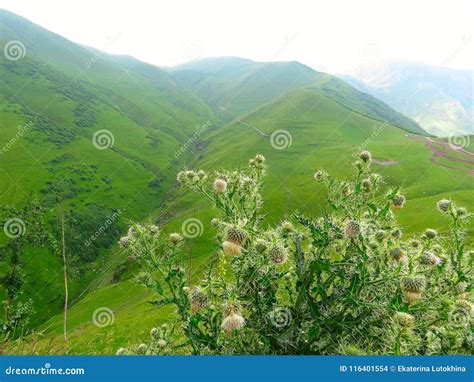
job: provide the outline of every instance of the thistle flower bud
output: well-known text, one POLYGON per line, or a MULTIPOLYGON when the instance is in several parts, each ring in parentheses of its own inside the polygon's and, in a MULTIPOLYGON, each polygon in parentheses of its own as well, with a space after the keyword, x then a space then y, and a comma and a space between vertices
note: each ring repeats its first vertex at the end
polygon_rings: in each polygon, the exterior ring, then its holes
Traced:
POLYGON ((375 238, 378 242, 382 242, 384 239, 386 235, 385 231, 383 230, 378 230, 375 234, 375 238))
POLYGON ((344 230, 344 234, 346 238, 357 238, 361 232, 359 223, 354 220, 349 220, 345 225, 344 230))
POLYGON ((367 192, 369 192, 372 188, 372 183, 370 179, 363 179, 361 183, 362 189, 367 192))
POLYGON ((195 171, 189 170, 185 172, 185 181, 192 185, 196 183, 199 179, 195 171))
POLYGON ((190 291, 189 296, 190 303, 192 312, 195 313, 199 312, 203 307, 207 306, 209 299, 207 295, 203 292, 201 288, 197 287, 195 287, 190 291))
POLYGON ((395 321, 402 326, 408 328, 413 326, 415 320, 413 316, 407 313, 401 312, 396 312, 394 316, 395 321))
POLYGON ((123 236, 125 237, 121 237, 119 241, 119 245, 123 248, 125 248, 129 247, 131 241, 129 236, 123 236))
POLYGON ((370 180, 371 178, 372 182, 377 183, 382 181, 383 179, 383 178, 380 174, 374 173, 370 175, 370 180))
POLYGON ((260 154, 257 154, 254 159, 256 163, 261 164, 265 163, 265 159, 266 160, 264 156, 260 154))
POLYGON ((186 180, 186 175, 184 171, 180 171, 177 175, 177 176, 176 180, 180 183, 184 183, 186 180))
POLYGON ((227 187, 227 183, 224 179, 220 178, 217 178, 214 182, 213 187, 214 185, 214 190, 218 193, 222 193, 226 191, 227 187))
POLYGON ((314 179, 318 182, 320 182, 324 180, 324 176, 325 176, 324 172, 320 170, 319 170, 317 171, 316 171, 314 175, 314 179))
POLYGON ((282 221, 281 227, 283 231, 289 233, 287 232, 292 232, 294 229, 294 227, 292 223, 288 221, 284 221, 283 223, 282 221))
POLYGON ((416 249, 417 248, 420 246, 420 242, 418 240, 414 239, 412 241, 411 239, 410 245, 411 243, 411 247, 416 249))
POLYGON ((268 245, 266 241, 262 239, 257 239, 255 242, 255 249, 259 252, 264 252, 266 250, 268 245))
POLYGON ((156 343, 159 348, 162 348, 166 347, 167 343, 164 339, 159 339, 156 343))
POLYGON ((394 248, 390 253, 391 257, 395 260, 400 263, 406 263, 407 259, 407 257, 406 253, 403 249, 399 248, 394 248))
POLYGON ((238 245, 242 245, 245 241, 247 237, 247 233, 243 230, 234 226, 228 225, 226 231, 226 240, 234 243, 238 245))
POLYGON ((137 235, 137 231, 136 231, 135 227, 129 227, 127 234, 127 236, 129 236, 131 238, 135 237, 137 235))
POLYGON ((156 338, 157 337, 159 332, 157 328, 155 327, 153 328, 152 328, 150 332, 150 336, 153 338, 156 338))
POLYGON ((441 264, 442 260, 437 256, 430 252, 426 252, 421 256, 420 261, 420 263, 425 265, 434 266, 441 264))
POLYGON ((451 206, 451 201, 446 199, 441 199, 443 200, 438 201, 437 206, 439 210, 439 211, 444 213, 448 212, 451 206))
POLYGON ((182 239, 181 235, 178 233, 171 233, 169 236, 169 240, 174 244, 178 244, 182 239))
POLYGON ((425 236, 430 239, 436 238, 437 236, 437 231, 433 229, 426 229, 425 232, 425 236))
POLYGON ((401 229, 397 229, 392 232, 392 237, 396 238, 397 239, 401 239, 403 235, 403 231, 401 229))
POLYGON ((221 329, 225 332, 229 334, 230 333, 234 330, 238 330, 244 327, 245 325, 245 319, 239 314, 235 312, 231 312, 229 315, 224 318, 221 325, 221 329))
POLYGON ((282 264, 286 262, 287 258, 287 253, 284 247, 280 245, 276 245, 270 249, 269 254, 270 259, 276 264, 282 264))
POLYGON ((159 227, 158 227, 155 225, 152 224, 148 226, 148 229, 150 233, 156 236, 158 236, 160 232, 159 227))
POLYGON ((422 296, 422 292, 424 288, 425 284, 425 279, 421 277, 406 277, 402 279, 402 288, 404 292, 404 297, 408 304, 412 304, 420 300, 422 296))
POLYGON ((392 201, 392 204, 395 209, 399 209, 403 208, 404 204, 406 203, 406 199, 404 195, 399 194, 394 197, 392 201))
POLYGON ((116 355, 121 356, 121 355, 125 355, 127 353, 127 349, 123 348, 119 348, 116 353, 116 355))
POLYGON ((198 178, 203 181, 207 179, 207 175, 205 171, 201 170, 199 170, 197 174, 198 178))
POLYGON ((360 153, 360 156, 359 156, 362 161, 366 163, 370 163, 372 159, 371 153, 368 151, 364 151, 360 153))
POLYGON ((458 217, 462 217, 467 216, 467 212, 466 208, 462 207, 458 207, 457 209, 456 207, 456 214, 458 217))
POLYGON ((137 353, 140 354, 145 354, 147 350, 147 345, 142 343, 142 344, 139 345, 137 349, 137 353))

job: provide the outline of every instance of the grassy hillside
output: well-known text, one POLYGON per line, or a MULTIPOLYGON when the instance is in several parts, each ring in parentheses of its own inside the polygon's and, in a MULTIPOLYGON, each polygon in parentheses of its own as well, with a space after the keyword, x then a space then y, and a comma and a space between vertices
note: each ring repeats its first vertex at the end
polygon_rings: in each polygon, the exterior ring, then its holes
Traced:
MULTIPOLYGON (((71 237, 68 242, 75 241, 76 253, 71 254, 81 266, 79 274, 71 273, 71 286, 72 298, 76 296, 104 265, 105 243, 96 240, 93 246, 86 248, 83 242, 98 230, 115 209, 120 208, 117 224, 124 229, 127 219, 141 219, 160 206, 173 181, 176 165, 175 151, 188 140, 198 126, 215 127, 216 120, 208 106, 184 89, 170 76, 162 70, 129 57, 111 56, 80 46, 6 11, 0 11, 0 43, 3 48, 10 41, 20 41, 24 46, 24 56, 14 60, 3 53, 0 58, 0 145, 2 149, 0 157, 0 204, 5 205, 21 205, 30 193, 40 195, 50 211, 46 219, 52 220, 51 229, 57 231, 57 206, 61 204, 85 222, 83 226, 77 227, 83 237, 71 237), (94 217, 94 224, 87 223, 94 217)), ((28 281, 24 295, 34 299, 37 312, 32 322, 41 322, 60 310, 62 303, 62 291, 61 260, 44 253, 41 257, 29 255, 24 259, 28 281)), ((111 237, 105 245, 115 241, 118 237, 111 237)), ((182 162, 189 152, 179 157, 182 162)))
POLYGON ((379 120, 388 122, 416 133, 425 133, 414 121, 398 113, 383 103, 371 96, 361 92, 334 76, 316 71, 298 62, 256 62, 244 59, 231 57, 222 57, 199 60, 170 69, 170 71, 177 80, 208 103, 223 120, 229 121, 241 115, 251 111, 267 103, 288 92, 307 85, 311 85, 320 89, 328 96, 345 106, 364 113, 379 120))
MULTIPOLYGON (((296 209, 318 215, 327 209, 324 192, 312 178, 315 169, 324 169, 341 179, 346 178, 356 154, 365 149, 371 150, 375 159, 374 168, 384 176, 389 186, 402 186, 408 199, 406 207, 396 213, 406 236, 429 227, 443 230, 447 229, 447 220, 435 211, 436 202, 442 198, 451 198, 473 211, 474 205, 471 195, 474 189, 474 163, 460 163, 456 170, 443 165, 454 161, 456 153, 445 146, 449 160, 433 156, 432 145, 444 144, 429 138, 409 134, 394 126, 382 123, 341 105, 316 88, 304 88, 290 93, 269 104, 206 136, 206 148, 190 168, 202 168, 210 172, 217 168, 236 168, 246 166, 248 159, 258 152, 266 156, 269 169, 264 189, 265 207, 268 222, 278 222, 296 209), (277 130, 286 137, 285 144, 271 136, 277 130)), ((69 351, 73 353, 113 353, 120 347, 146 340, 150 328, 163 322, 173 314, 169 307, 155 308, 149 304, 153 297, 140 287, 126 281, 94 291, 72 308, 70 326, 71 336, 69 351), (114 311, 114 323, 104 328, 99 328, 91 322, 93 312, 104 305, 114 311)), ((198 218, 203 224, 202 236, 186 241, 192 256, 193 278, 199 278, 199 268, 206 263, 215 247, 212 237, 214 231, 209 222, 217 212, 209 208, 208 202, 186 191, 175 189, 170 208, 177 213, 167 231, 180 231, 184 222, 191 218, 198 218)), ((54 343, 53 352, 63 352, 61 316, 56 316, 43 326, 45 338, 31 341, 25 348, 26 353, 34 342, 40 351, 51 351, 44 346, 54 343)), ((472 243, 473 226, 470 235, 472 243)), ((189 259, 182 259, 188 264, 189 259)))

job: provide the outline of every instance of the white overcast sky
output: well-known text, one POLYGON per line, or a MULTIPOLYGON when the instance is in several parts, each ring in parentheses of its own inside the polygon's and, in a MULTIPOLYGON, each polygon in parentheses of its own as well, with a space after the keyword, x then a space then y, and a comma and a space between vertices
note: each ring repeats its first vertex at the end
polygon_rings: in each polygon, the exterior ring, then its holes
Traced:
POLYGON ((202 57, 223 56, 237 56, 263 61, 296 60, 318 69, 334 73, 351 72, 363 66, 386 61, 413 61, 455 68, 474 68, 473 28, 474 0, 357 0, 353 1, 331 0, 320 1, 314 0, 154 0, 67 0, 0 0, 0 7, 24 16, 34 22, 71 40, 113 53, 129 54, 152 64, 168 66, 202 57))

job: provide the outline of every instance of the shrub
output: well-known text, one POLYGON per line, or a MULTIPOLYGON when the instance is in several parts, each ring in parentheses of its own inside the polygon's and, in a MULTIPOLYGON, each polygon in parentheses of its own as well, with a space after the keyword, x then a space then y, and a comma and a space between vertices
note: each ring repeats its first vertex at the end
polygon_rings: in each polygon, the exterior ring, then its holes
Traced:
MULTIPOLYGON (((365 151, 355 165, 355 175, 353 181, 339 181, 320 170, 313 176, 317 183, 326 184, 328 209, 321 217, 310 217, 294 212, 291 220, 269 228, 263 223, 261 189, 266 166, 264 157, 257 154, 246 171, 219 172, 212 180, 202 171, 184 171, 177 174, 179 183, 206 196, 220 215, 212 220, 218 249, 211 266, 205 271, 199 285, 187 285, 183 263, 183 239, 176 233, 167 237, 155 226, 135 224, 121 241, 122 247, 141 263, 144 271, 139 277, 142 283, 155 290, 161 296, 156 305, 175 304, 177 315, 171 324, 175 344, 169 345, 170 338, 164 339, 169 352, 177 352, 178 347, 194 354, 446 354, 472 353, 472 305, 470 301, 473 252, 467 253, 465 246, 465 231, 471 215, 448 200, 439 201, 439 211, 451 219, 451 233, 443 236, 432 230, 405 240, 392 210, 404 208, 406 199, 397 188, 382 192, 383 178, 371 171, 371 154, 365 151)), ((121 350, 122 354, 142 352, 149 354, 157 346, 141 344, 141 350, 121 350)))

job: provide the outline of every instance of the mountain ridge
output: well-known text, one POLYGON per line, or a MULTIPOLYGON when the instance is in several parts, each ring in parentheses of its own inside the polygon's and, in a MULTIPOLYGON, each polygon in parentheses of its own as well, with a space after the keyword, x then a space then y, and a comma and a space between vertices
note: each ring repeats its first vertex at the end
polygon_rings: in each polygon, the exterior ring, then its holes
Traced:
POLYGON ((372 67, 364 68, 353 74, 340 76, 353 86, 382 100, 395 109, 415 119, 429 133, 440 136, 451 136, 469 134, 474 133, 474 94, 473 90, 474 76, 474 71, 467 69, 454 69, 407 62, 396 62, 372 67))

